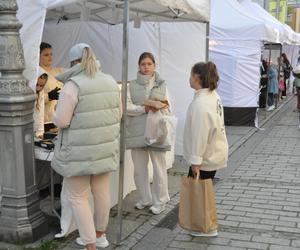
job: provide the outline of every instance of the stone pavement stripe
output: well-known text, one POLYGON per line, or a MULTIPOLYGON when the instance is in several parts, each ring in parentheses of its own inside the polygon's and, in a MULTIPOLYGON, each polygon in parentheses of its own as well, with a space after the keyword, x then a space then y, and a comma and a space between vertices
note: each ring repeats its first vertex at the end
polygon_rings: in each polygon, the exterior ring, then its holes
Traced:
MULTIPOLYGON (((263 214, 255 213, 251 213, 247 212, 245 216, 248 217, 254 218, 269 219, 274 220, 278 220, 279 216, 277 215, 271 215, 263 214)), ((291 217, 286 217, 289 218, 291 217)))
POLYGON ((174 241, 168 246, 173 247, 175 247, 185 249, 191 249, 206 250, 208 246, 206 244, 202 244, 194 242, 186 242, 174 241))
POLYGON ((220 220, 218 221, 219 225, 226 226, 237 227, 239 224, 239 222, 231 221, 224 220, 220 220))
POLYGON ((281 221, 295 222, 300 223, 300 218, 298 217, 299 218, 291 217, 280 216, 279 219, 281 221))
POLYGON ((272 225, 281 226, 290 227, 292 228, 296 227, 296 222, 279 221, 270 220, 266 219, 264 219, 259 222, 262 224, 272 225))
POLYGON ((270 225, 257 224, 253 223, 241 223, 240 222, 239 227, 244 228, 250 228, 258 230, 260 229, 263 230, 271 230, 269 231, 273 230, 274 226, 270 225))
POLYGON ((260 249, 265 250, 263 249, 268 249, 268 244, 262 243, 250 242, 242 241, 232 240, 230 244, 233 246, 238 247, 249 248, 256 249, 260 249))
POLYGON ((234 247, 228 246, 220 246, 214 245, 212 246, 207 246, 209 247, 205 250, 245 250, 245 248, 234 247))
POLYGON ((228 210, 224 209, 220 209, 218 205, 217 207, 218 211, 218 214, 230 215, 239 216, 243 216, 247 213, 246 212, 240 211, 228 210))
POLYGON ((263 209, 254 208, 248 207, 250 208, 243 207, 239 207, 237 206, 233 208, 234 210, 247 212, 254 213, 264 213, 265 210, 263 209))
POLYGON ((231 233, 230 232, 220 231, 219 233, 219 237, 238 240, 250 241, 250 240, 252 236, 248 234, 231 233))
POLYGON ((273 201, 271 200, 267 203, 274 205, 279 205, 286 206, 284 205, 298 207, 300 206, 300 203, 295 201, 294 202, 288 201, 273 201))
POLYGON ((270 210, 265 210, 264 213, 266 214, 277 215, 286 216, 293 217, 297 217, 297 213, 295 212, 282 211, 270 210))
POLYGON ((293 247, 289 247, 285 246, 284 249, 282 247, 282 246, 275 245, 271 245, 270 248, 270 250, 295 250, 299 250, 299 248, 293 247))
POLYGON ((258 223, 260 220, 261 219, 253 218, 246 217, 234 216, 227 216, 226 220, 231 221, 246 222, 254 223, 258 223))
POLYGON ((261 199, 260 201, 260 199, 256 199, 252 198, 252 199, 247 198, 243 198, 243 196, 239 198, 238 201, 245 202, 254 203, 265 204, 269 203, 269 201, 265 199, 261 199))
POLYGON ((299 247, 300 249, 300 240, 292 240, 292 246, 295 247, 299 247))
POLYGON ((283 232, 287 232, 291 233, 298 234, 298 237, 300 237, 300 228, 292 228, 280 226, 275 226, 275 230, 274 228, 275 231, 283 232))
POLYGON ((272 244, 280 245, 285 246, 289 246, 291 242, 291 240, 285 239, 272 238, 266 237, 257 236, 253 236, 252 241, 256 242, 272 244))
POLYGON ((220 237, 220 236, 216 237, 207 238, 199 237, 193 237, 193 242, 198 242, 203 244, 212 245, 228 245, 230 241, 230 239, 220 237))

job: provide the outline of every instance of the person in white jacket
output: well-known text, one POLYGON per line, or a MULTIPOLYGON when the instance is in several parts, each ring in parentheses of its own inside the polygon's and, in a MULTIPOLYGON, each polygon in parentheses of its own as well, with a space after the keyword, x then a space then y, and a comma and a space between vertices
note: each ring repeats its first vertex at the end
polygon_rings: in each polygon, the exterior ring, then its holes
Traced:
POLYGON ((36 82, 33 86, 31 86, 32 90, 37 93, 37 98, 34 105, 34 112, 33 116, 34 122, 34 136, 41 139, 43 138, 44 130, 44 102, 44 88, 46 84, 48 79, 48 75, 44 69, 40 67, 39 66, 38 77, 38 78, 36 82))
MULTIPOLYGON (((222 105, 221 100, 216 91, 217 85, 219 78, 216 66, 211 62, 206 63, 197 63, 192 67, 190 79, 190 86, 196 91, 193 100, 190 105, 187 112, 184 132, 183 145, 183 151, 185 160, 187 161, 190 167, 189 176, 199 176, 203 179, 212 179, 215 177, 216 171, 227 166, 228 156, 228 144, 225 131, 223 106, 222 105)), ((209 237, 218 235, 217 230, 207 233, 192 232, 192 236, 207 236, 209 237)))

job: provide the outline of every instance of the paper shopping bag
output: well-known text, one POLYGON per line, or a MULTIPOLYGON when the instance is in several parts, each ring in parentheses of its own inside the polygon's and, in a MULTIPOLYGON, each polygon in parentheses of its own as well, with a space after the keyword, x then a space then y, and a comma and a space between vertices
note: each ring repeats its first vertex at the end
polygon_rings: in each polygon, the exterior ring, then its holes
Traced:
POLYGON ((215 197, 214 191, 213 184, 211 179, 206 179, 204 180, 187 177, 182 177, 182 185, 180 194, 179 215, 179 223, 182 228, 193 231, 207 233, 213 230, 216 230, 218 226, 215 197))

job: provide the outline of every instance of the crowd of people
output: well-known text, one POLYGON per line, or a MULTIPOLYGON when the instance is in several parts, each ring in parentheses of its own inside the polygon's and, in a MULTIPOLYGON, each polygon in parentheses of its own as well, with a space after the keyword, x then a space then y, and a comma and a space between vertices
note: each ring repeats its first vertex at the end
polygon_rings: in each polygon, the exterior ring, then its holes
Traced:
MULTIPOLYGON (((34 115, 34 131, 36 137, 42 139, 45 131, 57 128, 58 132, 54 153, 51 165, 55 171, 64 177, 64 184, 80 236, 76 241, 87 249, 94 250, 98 247, 103 248, 109 245, 105 232, 109 221, 110 201, 109 181, 111 172, 117 170, 119 163, 119 151, 120 123, 122 115, 122 110, 120 98, 120 89, 113 77, 102 72, 100 65, 91 47, 87 44, 82 43, 74 45, 69 52, 70 69, 52 68, 52 46, 43 42, 40 47, 40 67, 36 85, 33 87, 37 94, 34 115), (95 205, 92 210, 89 200, 90 191, 95 205)), ((170 115, 171 111, 171 105, 166 81, 156 72, 156 63, 153 54, 146 52, 138 58, 136 79, 130 82, 127 100, 126 148, 131 150, 131 154, 134 167, 134 179, 139 197, 135 205, 136 209, 147 209, 155 215, 162 213, 165 209, 166 203, 170 200, 168 190, 168 180, 166 162, 166 153, 170 148, 155 144, 146 144, 144 135, 148 116, 159 112, 162 117, 170 115), (149 157, 153 166, 153 181, 151 190, 148 167, 149 157)), ((190 167, 187 171, 191 177, 205 179, 213 179, 217 170, 226 167, 228 156, 228 145, 225 131, 223 107, 220 98, 216 92, 219 78, 216 66, 211 62, 206 63, 196 63, 192 68, 190 74, 190 87, 196 91, 187 112, 184 134, 184 156, 190 167)), ((191 232, 195 236, 216 236, 218 231, 214 230, 210 232, 191 232)))
POLYGON ((277 59, 277 63, 270 60, 262 60, 261 67, 260 95, 259 102, 259 108, 266 108, 266 111, 272 111, 276 108, 279 101, 286 98, 288 92, 291 86, 293 90, 292 92, 298 96, 297 101, 297 107, 295 111, 300 112, 300 64, 298 63, 296 67, 293 69, 290 62, 285 53, 282 53, 281 57, 277 59), (292 83, 290 80, 293 74, 294 80, 292 83))

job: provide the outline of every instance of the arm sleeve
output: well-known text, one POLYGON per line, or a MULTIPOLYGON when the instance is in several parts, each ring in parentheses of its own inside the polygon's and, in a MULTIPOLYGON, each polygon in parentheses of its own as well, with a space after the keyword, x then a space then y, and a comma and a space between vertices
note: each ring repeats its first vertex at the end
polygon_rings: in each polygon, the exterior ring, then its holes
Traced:
POLYGON ((56 109, 53 120, 54 124, 59 128, 65 128, 69 127, 70 124, 72 119, 75 108, 78 102, 78 96, 79 90, 76 84, 71 81, 67 82, 60 92, 60 96, 57 104, 56 109))
POLYGON ((203 156, 207 148, 208 140, 211 128, 211 124, 208 113, 199 108, 194 110, 190 113, 189 118, 188 131, 188 135, 186 139, 186 143, 188 143, 187 148, 188 149, 185 156, 186 160, 192 165, 201 165, 203 161, 203 156))
POLYGON ((133 104, 131 97, 129 88, 128 87, 127 98, 127 115, 130 116, 137 116, 141 115, 145 113, 145 107, 141 105, 137 105, 133 104))
POLYGON ((34 115, 35 133, 36 137, 41 136, 44 134, 44 98, 44 91, 42 90, 39 96, 37 101, 39 106, 39 107, 38 111, 36 107, 35 108, 34 115))
POLYGON ((44 102, 46 103, 50 102, 48 95, 48 92, 45 91, 44 94, 44 102))

